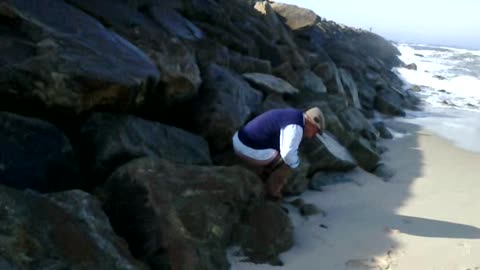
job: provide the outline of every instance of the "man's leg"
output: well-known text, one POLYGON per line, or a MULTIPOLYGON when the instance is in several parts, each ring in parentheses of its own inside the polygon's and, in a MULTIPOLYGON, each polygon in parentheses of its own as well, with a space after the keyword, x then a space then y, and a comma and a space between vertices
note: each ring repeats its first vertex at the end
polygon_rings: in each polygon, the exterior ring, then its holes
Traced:
POLYGON ((287 182, 288 177, 291 175, 292 171, 290 167, 284 163, 283 163, 278 166, 274 168, 270 175, 267 179, 266 182, 266 186, 268 195, 272 197, 277 199, 281 199, 282 197, 282 190, 285 185, 287 182))

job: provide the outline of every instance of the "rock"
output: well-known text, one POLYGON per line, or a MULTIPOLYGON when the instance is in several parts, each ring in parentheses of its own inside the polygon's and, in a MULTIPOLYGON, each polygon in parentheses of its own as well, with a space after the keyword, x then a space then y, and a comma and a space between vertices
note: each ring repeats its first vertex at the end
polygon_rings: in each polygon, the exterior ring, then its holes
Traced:
POLYGON ((146 90, 160 75, 152 60, 139 49, 117 34, 107 29, 87 14, 59 0, 47 0, 41 4, 33 4, 25 0, 17 0, 2 4, 0 8, 1 17, 5 35, 0 38, 2 49, 0 55, 0 67, 5 66, 9 68, 0 68, 0 96, 2 108, 7 108, 13 112, 20 112, 33 108, 22 106, 25 102, 33 102, 38 108, 61 109, 63 113, 73 114, 100 108, 110 108, 118 110, 128 110, 141 106, 146 90))
POLYGON ((377 129, 379 133, 381 138, 388 139, 392 139, 393 137, 392 133, 389 131, 384 122, 378 121, 380 122, 377 122, 373 123, 373 126, 377 129))
POLYGON ((375 169, 380 159, 379 155, 372 147, 368 141, 360 137, 353 141, 348 147, 351 153, 354 157, 358 164, 360 166, 367 171, 371 171, 375 169))
POLYGON ((352 107, 349 107, 345 109, 337 112, 338 117, 347 131, 353 132, 355 134, 360 134, 366 138, 372 141, 376 140, 379 136, 378 132, 375 128, 364 116, 359 110, 352 107))
POLYGON ((299 7, 298 6, 279 3, 272 3, 271 5, 273 9, 280 17, 284 18, 286 23, 290 29, 294 30, 300 30, 314 26, 318 22, 319 18, 313 11, 299 7))
POLYGON ((254 112, 254 115, 259 115, 269 110, 273 109, 292 108, 292 106, 286 103, 281 94, 272 93, 267 95, 261 106, 258 110, 254 112))
POLYGON ((422 90, 422 88, 418 85, 413 85, 411 89, 409 90, 416 92, 421 92, 422 90))
POLYGON ((354 182, 354 180, 343 173, 335 172, 318 172, 313 175, 309 184, 309 188, 313 190, 321 191, 324 186, 342 183, 347 183, 354 182))
POLYGON ((303 204, 305 205, 301 206, 299 210, 301 215, 304 216, 310 216, 315 215, 319 213, 322 213, 322 210, 317 207, 316 205, 310 204, 303 204))
POLYGON ((434 75, 433 77, 440 80, 446 80, 446 78, 440 75, 434 75))
POLYGON ((405 68, 408 69, 413 70, 417 70, 417 65, 414 63, 413 63, 406 65, 405 68))
POLYGON ((247 82, 237 75, 223 68, 216 65, 210 65, 208 69, 204 72, 205 80, 201 97, 194 109, 192 116, 192 120, 194 125, 201 135, 206 138, 213 150, 216 151, 224 149, 231 144, 231 139, 235 132, 248 120, 252 113, 257 110, 261 103, 262 95, 259 91, 255 90, 249 86, 247 82))
POLYGON ((350 104, 354 107, 361 110, 361 106, 358 93, 358 89, 356 84, 351 75, 347 70, 341 68, 340 70, 339 68, 339 73, 345 92, 350 104))
POLYGON ((268 74, 254 73, 246 73, 242 76, 255 88, 263 91, 270 92, 275 92, 281 94, 295 94, 299 92, 299 90, 295 88, 287 82, 277 77, 268 74))
POLYGON ((252 262, 257 263, 274 262, 278 260, 278 255, 283 252, 289 249, 293 246, 293 226, 287 214, 281 208, 278 204, 271 202, 267 202, 257 206, 250 211, 245 221, 245 225, 239 228, 239 232, 236 234, 239 242, 244 252, 252 262))
POLYGON ((206 165, 212 164, 208 144, 203 138, 180 129, 155 122, 149 121, 130 115, 102 113, 94 113, 87 120, 81 129, 81 144, 79 148, 83 163, 91 176, 96 179, 94 185, 100 184, 118 167, 134 159, 146 156, 157 159, 165 159, 176 163, 206 165))
POLYGON ((424 55, 422 54, 415 53, 414 55, 421 57, 424 57, 424 55))
POLYGON ((285 62, 285 63, 275 67, 272 69, 273 75, 283 79, 288 82, 297 89, 302 88, 302 81, 300 75, 294 70, 292 66, 289 62, 285 62))
POLYGON ((444 89, 440 89, 439 91, 438 89, 438 92, 445 93, 450 93, 444 89))
POLYGON ((0 183, 9 186, 20 189, 33 189, 42 192, 49 192, 83 187, 79 174, 78 167, 72 147, 68 138, 57 128, 54 125, 40 119, 30 118, 6 112, 0 112, 0 183))
POLYGON ((240 224, 242 216, 256 202, 263 198, 263 184, 255 174, 241 167, 213 167, 175 164, 164 160, 159 161, 149 158, 141 158, 130 162, 116 170, 106 182, 104 190, 104 207, 116 232, 127 240, 133 254, 138 257, 146 258, 152 267, 160 265, 168 265, 173 269, 228 269, 229 265, 225 254, 225 247, 230 244, 234 227, 240 224))
POLYGON ((310 169, 310 173, 320 170, 332 170, 347 171, 356 167, 356 163, 350 153, 331 136, 328 132, 324 132, 324 136, 318 136, 315 138, 304 142, 300 150, 306 154, 311 165, 310 169))
POLYGON ((321 78, 319 78, 316 74, 309 70, 308 70, 304 72, 303 73, 303 89, 307 91, 310 91, 314 93, 321 93, 319 94, 327 93, 327 89, 323 82, 321 78))
POLYGON ((389 151, 388 147, 381 145, 377 145, 376 149, 379 154, 382 154, 388 151, 389 151))
POLYGON ((166 4, 161 2, 157 5, 154 5, 149 8, 147 14, 164 29, 169 33, 173 35, 177 36, 183 39, 197 41, 205 37, 204 33, 197 27, 192 23, 181 15, 173 8, 169 8, 166 4))
POLYGON ((397 94, 392 91, 387 90, 383 90, 378 93, 378 94, 375 99, 375 108, 380 112, 388 115, 399 116, 404 116, 406 115, 402 105, 404 104, 402 98, 397 94))
POLYGON ((68 0, 69 3, 93 16, 146 53, 159 71, 159 83, 154 85, 153 89, 149 89, 141 96, 134 100, 140 103, 142 109, 155 116, 166 114, 167 109, 181 103, 189 100, 197 95, 201 81, 199 69, 196 60, 196 54, 188 44, 193 41, 197 42, 205 37, 205 33, 190 21, 181 15, 183 6, 177 2, 170 1, 124 2, 112 0, 97 1, 93 0, 68 0))
POLYGON ((390 180, 395 174, 395 172, 385 164, 382 163, 378 165, 373 172, 374 174, 383 179, 386 181, 390 180))
POLYGON ((298 208, 303 207, 301 206, 305 205, 305 203, 303 199, 302 198, 298 198, 290 202, 289 203, 295 207, 298 208))
POLYGON ((240 74, 245 73, 261 73, 270 74, 272 73, 272 69, 271 65, 269 61, 249 56, 242 55, 233 51, 230 51, 230 68, 240 74))
POLYGON ((115 235, 106 216, 102 211, 100 203, 89 194, 79 191, 72 191, 42 195, 32 192, 23 192, 0 185, 0 236, 2 240, 2 246, 0 253, 2 269, 123 269, 128 270, 148 268, 131 256, 125 243, 122 239, 115 235))

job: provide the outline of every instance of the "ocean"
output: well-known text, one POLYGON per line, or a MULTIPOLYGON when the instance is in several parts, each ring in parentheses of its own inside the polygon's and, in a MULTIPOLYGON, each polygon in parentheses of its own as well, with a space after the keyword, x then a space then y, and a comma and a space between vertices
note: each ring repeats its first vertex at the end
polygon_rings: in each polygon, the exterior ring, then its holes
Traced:
POLYGON ((395 68, 394 72, 405 82, 405 88, 413 92, 423 100, 422 111, 407 111, 407 117, 399 120, 418 124, 430 131, 453 142, 458 146, 471 151, 480 152, 480 50, 472 50, 416 44, 396 44, 401 54, 400 59, 407 65, 413 63, 417 66, 417 70, 402 68, 395 68))

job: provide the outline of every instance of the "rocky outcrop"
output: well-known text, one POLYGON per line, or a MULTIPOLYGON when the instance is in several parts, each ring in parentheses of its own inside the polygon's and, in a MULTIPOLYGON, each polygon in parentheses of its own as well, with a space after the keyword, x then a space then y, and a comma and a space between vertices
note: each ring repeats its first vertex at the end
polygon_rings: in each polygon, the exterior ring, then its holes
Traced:
MULTIPOLYGON (((263 196, 262 181, 249 171, 239 167, 210 167, 186 165, 176 165, 169 162, 144 158, 130 162, 112 174, 106 184, 104 195, 107 213, 118 233, 130 243, 133 254, 145 258, 154 264, 168 264, 174 269, 228 269, 228 264, 225 255, 225 248, 230 242, 234 228, 242 224, 243 214, 253 210, 251 215, 255 215, 256 207, 251 204, 263 196)), ((268 252, 269 256, 274 256, 288 248, 270 238, 253 253, 268 252), (265 252, 265 245, 271 246, 265 252)), ((245 226, 253 226, 251 233, 256 234, 259 228, 247 223, 245 226)), ((281 233, 291 238, 291 231, 281 233)), ((248 238, 255 239, 255 235, 247 234, 248 238)), ((262 261, 270 259, 266 257, 262 261)))
POLYGON ((0 202, 2 206, 0 212, 0 232, 2 248, 0 252, 0 268, 5 269, 122 269, 126 270, 141 269, 148 269, 146 265, 136 260, 130 255, 126 243, 114 233, 107 217, 104 213, 99 202, 92 196, 80 191, 71 191, 43 196, 33 192, 24 192, 0 186, 0 202))
POLYGON ((212 163, 207 142, 201 137, 171 126, 149 121, 129 115, 117 115, 105 113, 95 113, 88 118, 81 129, 81 146, 78 150, 83 162, 84 168, 93 179, 100 182, 89 184, 94 186, 102 183, 102 179, 106 179, 116 168, 134 159, 141 157, 149 157, 157 159, 165 159, 173 162, 185 164, 212 165, 212 163))
MULTIPOLYGON (((6 208, 1 233, 10 234, 0 239, 0 268, 13 269, 59 268, 90 269, 143 269, 147 265, 152 269, 229 269, 224 249, 237 244, 252 262, 280 265, 279 254, 292 246, 293 228, 287 214, 277 203, 265 201, 262 183, 257 175, 245 168, 235 156, 231 144, 232 135, 254 116, 271 109, 290 107, 304 109, 317 105, 324 113, 327 125, 324 136, 303 142, 300 150, 301 166, 288 180, 284 195, 299 195, 309 187, 319 189, 321 185, 331 182, 325 172, 347 171, 359 166, 386 179, 394 173, 381 163, 380 154, 385 150, 376 143, 379 137, 388 138, 387 129, 370 123, 377 112, 389 115, 403 115, 405 108, 414 109, 419 100, 411 92, 403 90, 403 82, 391 71, 393 67, 402 65, 397 48, 378 35, 325 20, 311 11, 300 7, 266 1, 229 1, 195 0, 141 1, 47 0, 40 3, 24 0, 9 0, 0 4, 0 191, 11 211, 6 208), (51 192, 81 188, 84 192, 72 191, 43 195, 12 190, 3 186, 51 192), (124 238, 130 249, 112 232, 96 200, 85 191, 100 199, 116 233, 124 238)), ((318 209, 308 205, 301 213, 315 213, 318 209)))
POLYGON ((110 107, 120 110, 126 110, 138 106, 150 81, 158 80, 159 74, 153 62, 144 52, 133 46, 124 38, 106 28, 95 19, 62 1, 54 0, 33 4, 29 1, 17 0, 2 3, 0 10, 3 25, 8 26, 1 38, 2 49, 0 55, 0 97, 4 106, 14 111, 29 110, 21 105, 27 102, 32 102, 38 106, 61 109, 73 113, 77 113, 103 107, 110 107))

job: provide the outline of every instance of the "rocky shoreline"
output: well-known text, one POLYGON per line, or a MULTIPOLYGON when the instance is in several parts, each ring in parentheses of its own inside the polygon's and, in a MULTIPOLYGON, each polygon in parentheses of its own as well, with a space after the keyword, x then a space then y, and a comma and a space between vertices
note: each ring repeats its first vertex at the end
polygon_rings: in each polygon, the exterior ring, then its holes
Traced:
POLYGON ((242 0, 224 2, 207 0, 134 1, 48 0, 39 3, 27 0, 10 0, 0 4, 0 186, 2 204, 0 208, 0 269, 229 269, 225 251, 230 245, 239 245, 252 262, 279 264, 278 254, 293 246, 293 226, 280 204, 265 200, 261 179, 240 164, 233 154, 230 139, 236 130, 255 115, 274 108, 319 106, 327 117, 328 135, 301 145, 303 161, 301 171, 290 178, 285 195, 298 195, 322 180, 322 172, 345 172, 358 166, 370 172, 380 174, 386 170, 379 160, 384 149, 377 144, 378 138, 390 136, 381 123, 372 123, 375 112, 402 117, 405 108, 415 109, 419 100, 408 91, 403 90, 402 83, 390 69, 403 64, 398 58, 399 52, 390 42, 375 34, 328 21, 305 9, 280 3, 242 0))

